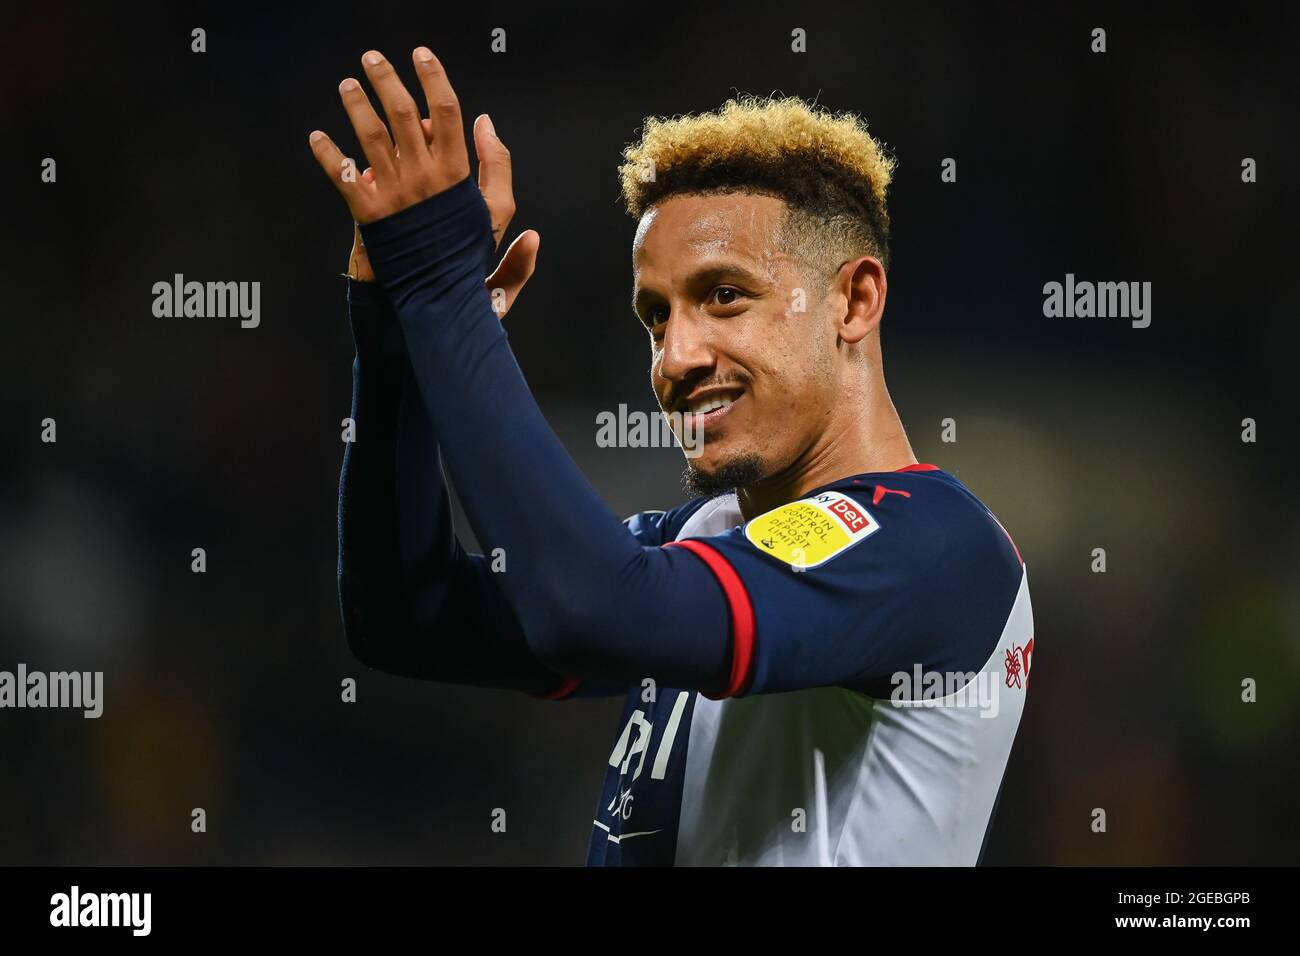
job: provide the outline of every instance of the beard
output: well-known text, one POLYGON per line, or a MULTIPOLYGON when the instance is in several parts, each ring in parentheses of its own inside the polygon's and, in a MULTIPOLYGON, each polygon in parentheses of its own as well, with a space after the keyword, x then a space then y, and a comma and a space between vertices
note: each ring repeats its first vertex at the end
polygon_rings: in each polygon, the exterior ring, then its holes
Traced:
POLYGON ((712 472, 701 471, 688 462, 682 476, 683 487, 690 497, 714 497, 757 482, 764 477, 763 461, 759 455, 751 453, 734 458, 712 472))

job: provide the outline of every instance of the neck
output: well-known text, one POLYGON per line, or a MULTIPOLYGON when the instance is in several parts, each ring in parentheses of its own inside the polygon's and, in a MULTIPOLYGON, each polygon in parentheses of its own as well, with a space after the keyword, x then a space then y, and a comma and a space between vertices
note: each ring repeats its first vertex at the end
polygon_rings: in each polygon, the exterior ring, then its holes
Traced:
POLYGON ((737 490, 737 498, 742 514, 746 520, 804 496, 814 489, 855 474, 895 471, 918 462, 884 383, 883 376, 878 373, 860 388, 847 391, 836 405, 844 410, 790 466, 780 472, 737 490))

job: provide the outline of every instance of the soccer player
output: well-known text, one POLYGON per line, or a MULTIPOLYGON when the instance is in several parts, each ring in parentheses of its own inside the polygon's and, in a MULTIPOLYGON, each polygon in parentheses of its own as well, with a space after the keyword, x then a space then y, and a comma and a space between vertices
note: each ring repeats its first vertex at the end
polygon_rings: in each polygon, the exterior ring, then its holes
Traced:
POLYGON ((347 642, 359 661, 398 675, 515 690, 553 699, 603 695, 625 696, 588 849, 589 864, 770 865, 977 864, 1023 708, 1034 643, 1025 567, 1011 539, 989 510, 951 474, 916 460, 883 380, 880 336, 889 258, 886 195, 893 164, 856 116, 812 108, 796 98, 729 100, 718 113, 648 122, 621 169, 625 203, 638 224, 633 246, 633 307, 649 338, 652 385, 662 409, 704 443, 687 461, 690 502, 620 521, 597 496, 545 422, 512 354, 500 318, 533 267, 538 237, 526 232, 484 281, 512 208, 508 154, 484 116, 474 126, 479 178, 472 179, 458 102, 439 60, 423 46, 412 57, 430 111, 427 121, 387 60, 372 50, 361 61, 388 119, 387 129, 355 78, 340 84, 341 99, 370 165, 359 177, 327 135, 313 131, 310 146, 360 226, 354 266, 349 298, 356 347, 353 405, 358 437, 345 451, 339 506, 339 591, 347 642), (447 469, 486 555, 465 553, 454 533, 443 469, 447 469))

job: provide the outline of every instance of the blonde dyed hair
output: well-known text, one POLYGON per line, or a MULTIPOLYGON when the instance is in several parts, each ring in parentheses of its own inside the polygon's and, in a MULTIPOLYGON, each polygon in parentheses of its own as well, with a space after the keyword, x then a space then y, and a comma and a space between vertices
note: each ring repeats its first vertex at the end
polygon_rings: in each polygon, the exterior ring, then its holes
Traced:
POLYGON ((897 163, 854 112, 833 113, 795 96, 762 97, 746 94, 727 100, 718 111, 667 118, 647 117, 640 141, 625 147, 619 173, 624 201, 629 215, 638 219, 654 204, 673 195, 724 192, 755 192, 781 198, 787 204, 779 241, 827 282, 843 262, 867 253, 889 266, 889 218, 885 196, 897 163))

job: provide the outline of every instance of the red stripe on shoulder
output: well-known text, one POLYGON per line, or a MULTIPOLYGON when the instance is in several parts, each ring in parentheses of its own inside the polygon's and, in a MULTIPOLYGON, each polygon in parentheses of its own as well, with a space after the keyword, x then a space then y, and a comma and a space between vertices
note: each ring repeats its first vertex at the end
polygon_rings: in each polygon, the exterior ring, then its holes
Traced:
POLYGON ((574 693, 582 684, 582 679, 570 677, 564 679, 557 688, 547 693, 535 694, 530 695, 537 699, 558 701, 566 699, 574 693))
POLYGON ((703 561, 721 585, 730 609, 732 626, 732 655, 729 681, 724 693, 718 697, 707 694, 705 696, 716 700, 734 696, 742 692, 749 685, 754 656, 755 618, 752 603, 742 580, 730 562, 716 549, 700 540, 689 539, 665 543, 665 547, 678 546, 690 551, 703 561))

